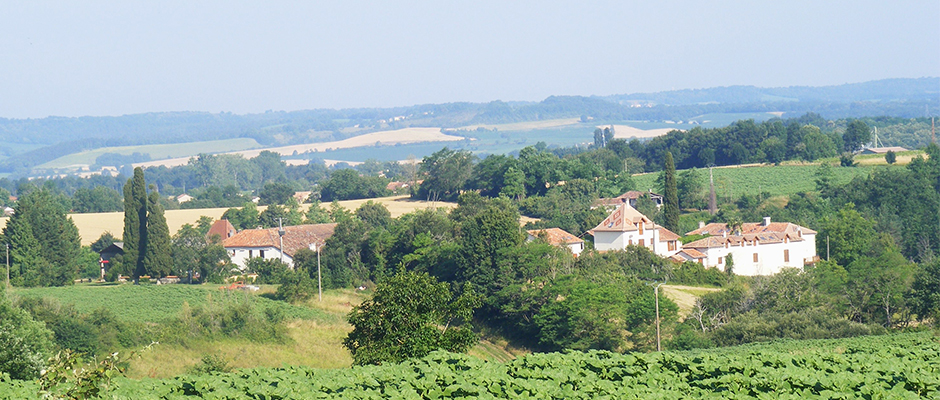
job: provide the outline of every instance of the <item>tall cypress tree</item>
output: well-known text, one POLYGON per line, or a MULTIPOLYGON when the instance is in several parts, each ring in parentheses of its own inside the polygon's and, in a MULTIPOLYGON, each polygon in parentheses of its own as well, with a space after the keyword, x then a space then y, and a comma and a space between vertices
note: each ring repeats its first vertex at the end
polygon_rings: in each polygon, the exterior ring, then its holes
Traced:
POLYGON ((665 153, 664 170, 665 175, 664 180, 665 199, 664 210, 664 226, 671 231, 677 231, 679 223, 679 209, 677 183, 675 166, 673 156, 670 151, 665 153))
POLYGON ((148 275, 159 277, 170 275, 173 268, 172 251, 169 232, 164 213, 164 209, 159 203, 159 192, 151 192, 147 206, 148 210, 147 223, 147 238, 146 251, 144 263, 144 269, 148 275))
POLYGON ((134 168, 134 176, 128 180, 124 187, 124 233, 123 231, 125 273, 131 273, 136 283, 140 275, 144 274, 144 257, 146 253, 147 237, 147 196, 144 175, 141 168, 134 168))

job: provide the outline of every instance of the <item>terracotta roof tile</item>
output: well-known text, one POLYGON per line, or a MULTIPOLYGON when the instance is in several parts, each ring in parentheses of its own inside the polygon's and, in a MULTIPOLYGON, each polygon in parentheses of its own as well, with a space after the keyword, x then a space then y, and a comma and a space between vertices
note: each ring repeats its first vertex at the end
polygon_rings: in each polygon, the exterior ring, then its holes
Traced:
POLYGON ((545 229, 527 230, 527 233, 537 238, 544 232, 548 243, 554 245, 565 245, 575 243, 583 243, 584 241, 576 236, 568 232, 558 228, 549 228, 545 229))
POLYGON ((224 219, 215 221, 207 232, 206 237, 209 238, 214 235, 218 235, 221 240, 224 240, 235 235, 236 230, 232 224, 227 220, 224 219))
POLYGON ((643 224, 645 228, 652 228, 652 226, 653 222, 628 204, 623 204, 616 209, 596 227, 592 231, 622 232, 638 230, 639 224, 643 224))
MULTIPOLYGON (((283 239, 284 253, 293 257, 296 252, 303 248, 309 248, 313 243, 321 247, 328 238, 332 236, 337 224, 331 223, 327 224, 315 224, 291 226, 284 227, 285 233, 283 239)), ((224 240, 222 245, 226 248, 238 247, 245 248, 259 248, 270 247, 279 248, 280 243, 277 227, 267 229, 250 229, 241 231, 231 237, 224 240)))

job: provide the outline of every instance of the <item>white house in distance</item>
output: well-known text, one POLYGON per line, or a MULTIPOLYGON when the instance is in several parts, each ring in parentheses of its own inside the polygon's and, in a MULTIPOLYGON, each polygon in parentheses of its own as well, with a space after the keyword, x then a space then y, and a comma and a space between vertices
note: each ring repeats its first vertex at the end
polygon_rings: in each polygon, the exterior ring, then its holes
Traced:
POLYGON ((700 224, 699 229, 690 232, 686 235, 709 235, 711 236, 683 245, 683 251, 676 256, 701 263, 707 267, 716 267, 724 271, 727 265, 726 261, 729 254, 733 257, 733 274, 749 276, 777 274, 784 267, 802 268, 805 264, 817 261, 815 235, 815 231, 795 224, 783 222, 772 222, 768 216, 761 223, 744 223, 739 230, 732 231, 725 223, 700 224))
POLYGON ((647 247, 654 253, 663 257, 669 257, 678 252, 682 247, 678 235, 657 224, 628 204, 628 202, 623 201, 621 205, 617 208, 603 221, 596 227, 589 231, 595 238, 594 245, 597 251, 623 250, 629 245, 635 245, 647 247))
POLYGON ((560 247, 567 247, 576 258, 584 249, 584 241, 576 236, 568 232, 558 228, 549 228, 543 229, 527 230, 527 241, 533 241, 543 237, 549 244, 560 247))
POLYGON ((280 259, 283 253, 283 261, 293 268, 293 256, 299 250, 305 248, 316 250, 322 247, 326 240, 333 235, 337 223, 314 224, 291 226, 284 227, 283 250, 281 246, 281 238, 278 233, 278 228, 260 229, 249 229, 243 230, 223 240, 222 244, 228 253, 233 263, 242 268, 246 267, 248 259, 258 257, 269 259, 280 259))

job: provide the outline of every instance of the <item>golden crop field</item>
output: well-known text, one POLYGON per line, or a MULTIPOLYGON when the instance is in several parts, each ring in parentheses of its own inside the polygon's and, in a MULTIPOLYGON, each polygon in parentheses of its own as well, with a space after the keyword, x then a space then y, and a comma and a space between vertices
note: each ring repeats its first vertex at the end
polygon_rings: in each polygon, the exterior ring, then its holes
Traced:
MULTIPOLYGON (((311 151, 321 152, 329 150, 348 148, 371 146, 378 144, 386 145, 419 143, 426 142, 440 142, 464 140, 464 137, 442 134, 439 128, 406 128, 395 130, 375 132, 357 136, 338 141, 314 143, 229 152, 224 154, 237 154, 247 158, 254 158, 262 151, 271 151, 284 156, 311 151)), ((170 167, 184 165, 188 162, 189 157, 174 158, 133 164, 135 167, 164 166, 170 167)))
POLYGON ((580 122, 580 118, 568 118, 566 119, 559 119, 534 121, 500 124, 482 124, 459 127, 454 130, 459 131, 471 131, 480 128, 489 130, 496 129, 499 131, 524 131, 560 127, 564 126, 575 125, 580 122))
MULTIPOLYGON (((118 237, 123 234, 123 212, 69 214, 79 230, 83 245, 88 245, 95 241, 105 232, 109 232, 118 237)), ((384 198, 340 201, 340 205, 349 210, 354 210, 369 200, 381 203, 388 208, 393 218, 421 209, 443 207, 448 209, 456 207, 456 203, 419 201, 409 199, 408 196, 393 196, 384 198)), ((176 233, 185 223, 193 224, 202 216, 207 216, 215 220, 220 218, 227 208, 211 208, 204 209, 166 210, 166 216, 167 222, 171 235, 176 233)), ((5 226, 7 218, 0 218, 0 230, 5 226)), ((321 203, 321 207, 328 209, 330 205, 329 203, 321 203)), ((261 206, 258 211, 262 211, 267 207, 261 206)))
POLYGON ((670 131, 675 130, 671 128, 665 128, 645 130, 625 125, 613 125, 614 129, 614 137, 618 139, 627 139, 635 137, 638 138, 650 138, 664 135, 670 131))

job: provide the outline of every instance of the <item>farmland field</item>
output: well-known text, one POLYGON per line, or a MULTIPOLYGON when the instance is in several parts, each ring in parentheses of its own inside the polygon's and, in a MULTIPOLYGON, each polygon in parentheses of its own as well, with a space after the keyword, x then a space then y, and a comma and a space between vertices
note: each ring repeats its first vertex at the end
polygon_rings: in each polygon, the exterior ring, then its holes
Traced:
POLYGON ((67 155, 38 166, 37 168, 66 168, 74 166, 88 166, 94 164, 96 159, 104 153, 115 153, 129 156, 133 153, 149 154, 152 159, 179 158, 183 157, 187 159, 200 153, 219 153, 251 149, 261 147, 254 139, 246 138, 183 143, 113 147, 106 147, 67 155))
MULTIPOLYGON (((230 152, 226 154, 239 154, 246 158, 256 157, 262 151, 271 151, 284 156, 288 156, 310 152, 318 153, 327 151, 331 149, 337 149, 385 145, 404 144, 428 142, 447 142, 464 140, 463 137, 442 134, 439 128, 407 128, 395 130, 369 133, 337 141, 264 148, 258 148, 251 150, 230 152)), ((188 157, 175 158, 139 163, 135 163, 134 166, 146 167, 151 166, 165 166, 169 167, 187 164, 188 157)))
MULTIPOLYGON (((793 194, 815 190, 815 173, 820 165, 808 164, 805 165, 784 165, 776 166, 770 165, 721 167, 713 169, 717 196, 721 199, 736 199, 743 194, 756 195, 766 191, 772 196, 793 194)), ((837 167, 832 167, 834 184, 843 184, 847 183, 857 176, 866 176, 876 168, 887 168, 883 166, 861 166, 853 168, 837 167)), ((644 191, 651 189, 655 192, 659 191, 655 182, 659 173, 648 173, 633 176, 637 190, 644 191)), ((706 180, 707 186, 708 169, 698 170, 706 180)))
MULTIPOLYGON (((116 236, 123 235, 123 212, 71 214, 70 215, 79 230, 83 245, 88 245, 95 241, 105 232, 109 232, 116 236)), ((393 218, 420 209, 432 207, 440 207, 451 208, 456 207, 456 203, 418 201, 412 200, 405 196, 393 196, 384 198, 341 201, 340 205, 350 210, 354 210, 367 201, 371 200, 385 205, 389 210, 393 218)), ((193 224, 202 216, 208 216, 214 220, 219 219, 228 208, 211 208, 203 209, 167 210, 165 214, 171 235, 175 234, 185 223, 193 224)), ((4 227, 8 218, 0 218, 0 230, 4 227)), ((330 207, 327 202, 320 205, 325 208, 330 207)), ((261 206, 258 211, 263 211, 265 207, 261 206)))
MULTIPOLYGON (((603 351, 532 354, 507 362, 487 362, 465 355, 437 352, 424 358, 397 364, 328 370, 299 367, 247 369, 225 374, 179 376, 171 379, 115 379, 103 395, 109 398, 225 398, 229 399, 384 398, 404 398, 427 399, 464 397, 582 399, 611 398, 788 398, 893 398, 904 399, 937 398, 940 388, 940 340, 930 332, 922 332, 832 340, 784 341, 698 351, 619 354, 603 351)), ((35 382, 14 381, 0 383, 0 391, 11 398, 31 396, 36 390, 35 382)))

